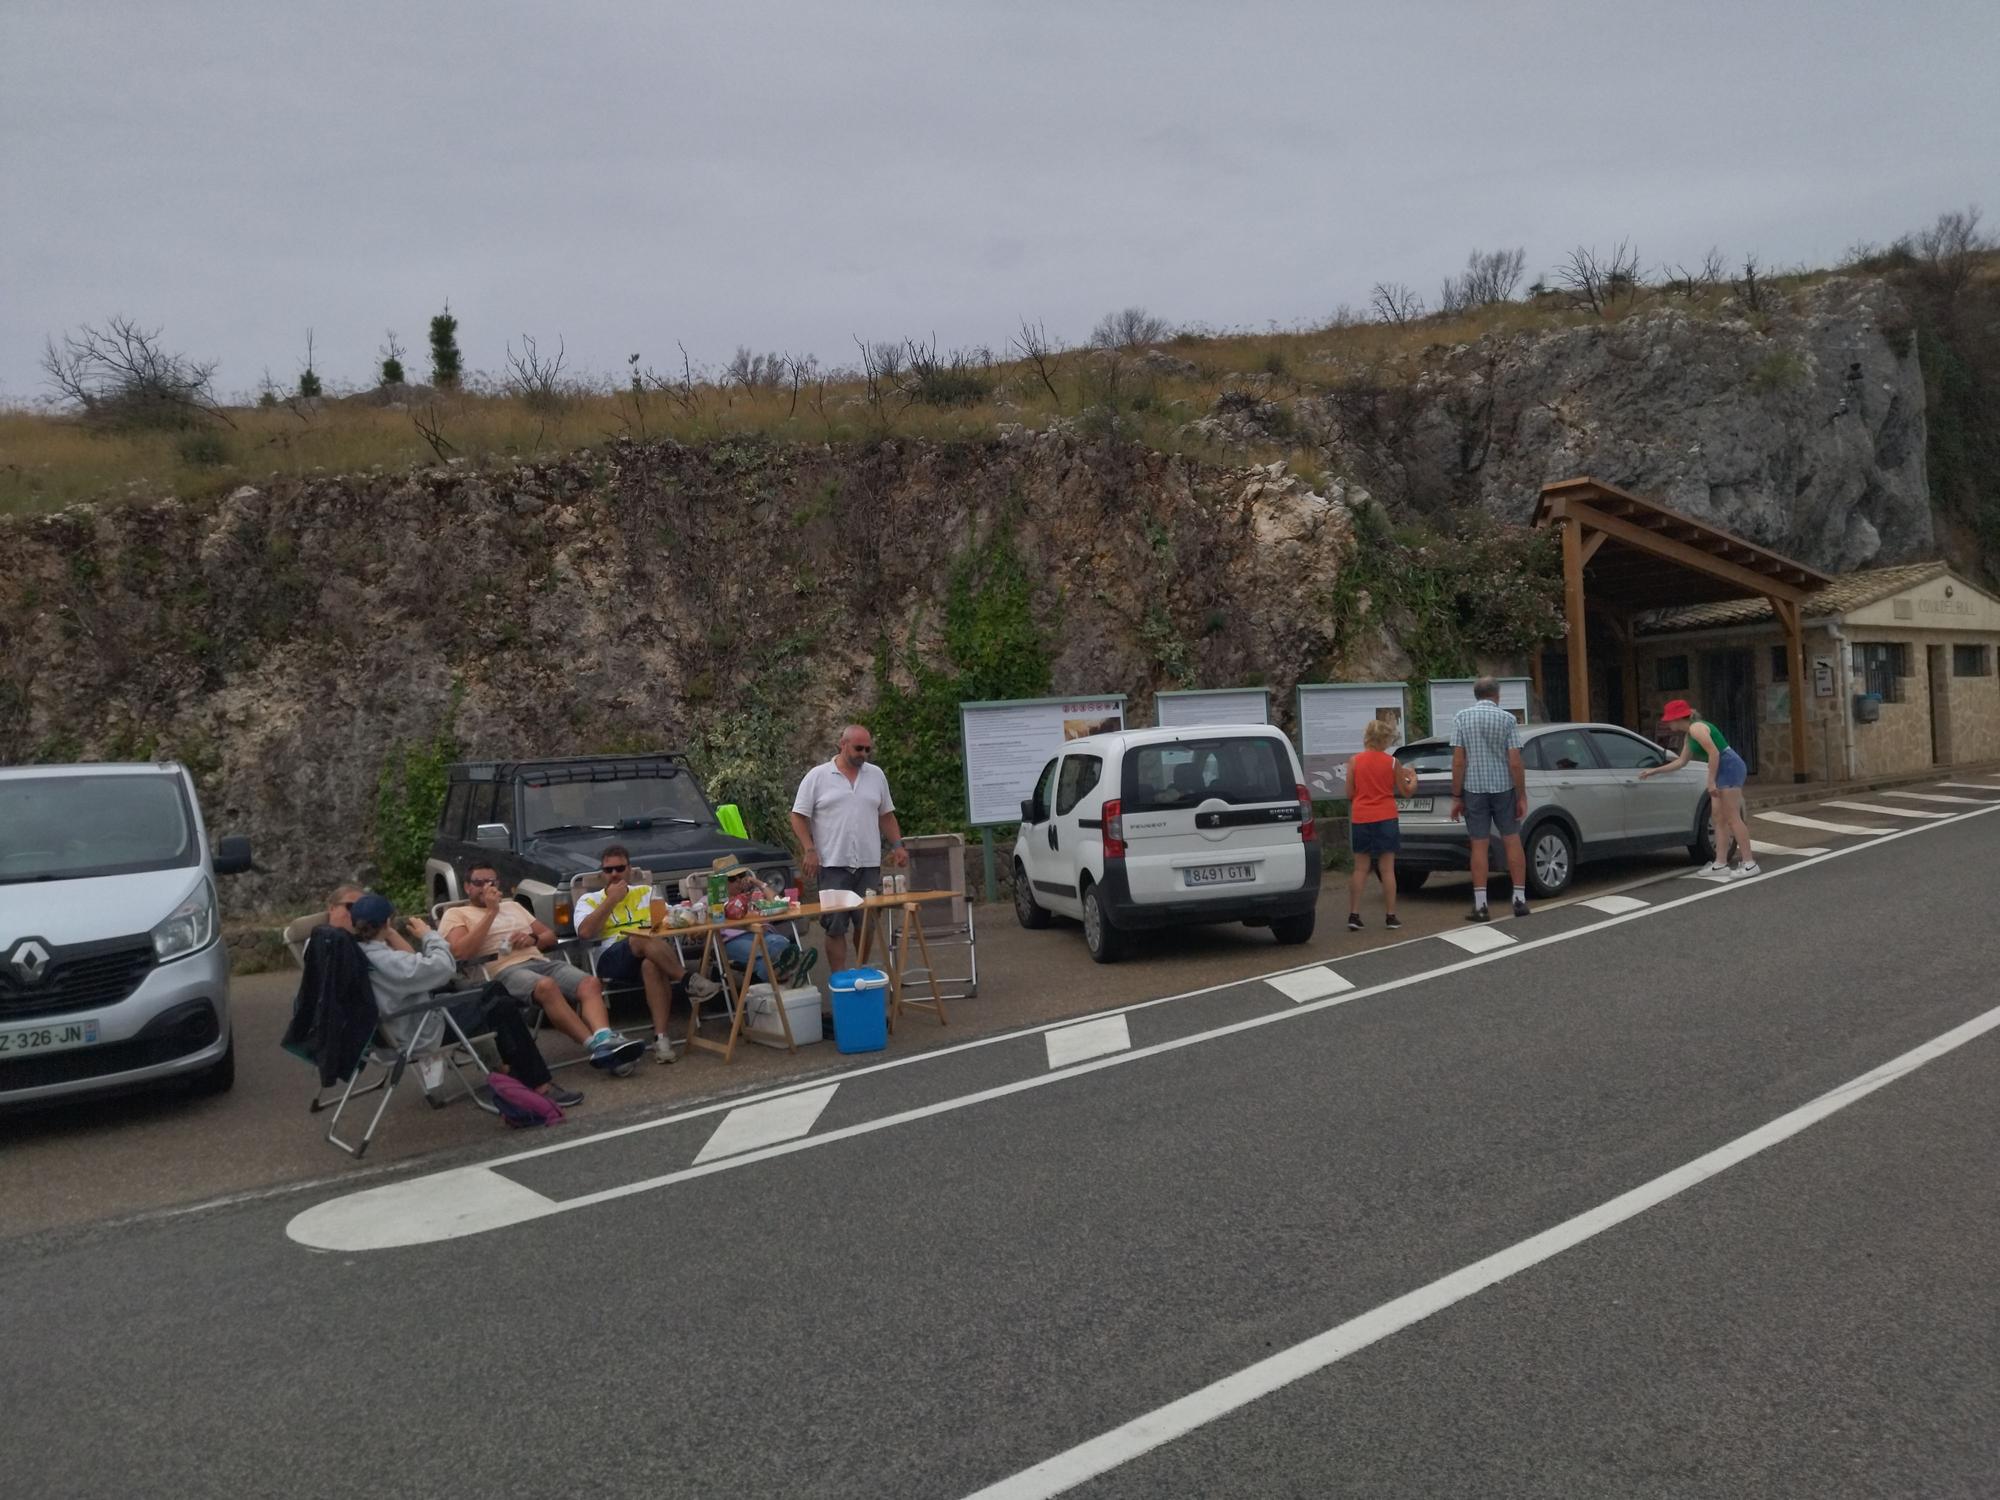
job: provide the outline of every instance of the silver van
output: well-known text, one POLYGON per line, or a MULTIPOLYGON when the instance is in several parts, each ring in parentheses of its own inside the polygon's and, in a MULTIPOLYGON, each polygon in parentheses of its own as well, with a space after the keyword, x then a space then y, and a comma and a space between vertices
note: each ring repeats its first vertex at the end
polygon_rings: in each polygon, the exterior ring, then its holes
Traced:
POLYGON ((220 939, 215 877, 251 868, 249 840, 224 837, 211 849, 190 774, 177 763, 0 767, 0 1105, 40 1101, 186 1077, 198 1092, 224 1092, 235 1081, 227 951, 220 939))

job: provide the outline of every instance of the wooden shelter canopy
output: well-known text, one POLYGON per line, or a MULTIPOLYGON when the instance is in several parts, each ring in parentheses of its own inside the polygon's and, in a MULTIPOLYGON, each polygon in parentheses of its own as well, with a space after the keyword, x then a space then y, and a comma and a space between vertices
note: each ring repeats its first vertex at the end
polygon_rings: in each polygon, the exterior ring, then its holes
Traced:
POLYGON ((1543 486, 1534 520, 1537 527, 1575 519, 1584 527, 1585 566, 1594 601, 1625 613, 1752 597, 1778 597, 1793 601, 1832 582, 1830 578, 1781 555, 1595 479, 1582 477, 1543 486))

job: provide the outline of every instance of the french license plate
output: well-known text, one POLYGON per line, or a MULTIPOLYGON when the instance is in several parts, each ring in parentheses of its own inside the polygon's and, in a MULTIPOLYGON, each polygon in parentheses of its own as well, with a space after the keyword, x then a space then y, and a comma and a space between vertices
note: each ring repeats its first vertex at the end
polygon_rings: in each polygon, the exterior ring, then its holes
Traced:
POLYGON ((1420 812, 1427 813, 1433 811, 1435 800, 1431 797, 1397 798, 1397 804, 1399 812, 1420 812))
POLYGON ((1256 877, 1256 865, 1247 863, 1192 867, 1184 870, 1184 882, 1187 887, 1203 887, 1222 884, 1255 882, 1256 877))
POLYGON ((96 1044, 99 1036, 99 1022, 95 1020, 52 1022, 22 1028, 0 1029, 0 1057, 10 1057, 27 1053, 61 1050, 96 1044))

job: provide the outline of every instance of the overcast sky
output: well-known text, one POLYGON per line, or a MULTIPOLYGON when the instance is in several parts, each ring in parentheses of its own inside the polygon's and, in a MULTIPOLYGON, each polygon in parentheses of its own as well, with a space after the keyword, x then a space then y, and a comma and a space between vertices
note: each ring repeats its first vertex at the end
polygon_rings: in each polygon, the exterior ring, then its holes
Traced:
POLYGON ((1386 278, 1433 290, 1473 247, 1525 246, 1531 278, 1576 243, 1633 239, 1648 266, 1722 249, 1824 264, 1857 239, 1881 240, 1970 201, 2000 219, 2000 2, 1984 0, 1588 4, 1327 0, 1310 3, 1042 3, 502 0, 223 4, 204 0, 0 0, 0 401, 34 400, 43 336, 118 311, 164 326, 170 345, 219 360, 225 392, 295 377, 309 326, 328 382, 368 381, 386 327, 420 352, 428 317, 450 298, 470 368, 498 369, 508 336, 564 337, 573 364, 609 374, 634 350, 664 368, 678 339, 711 366, 742 344, 849 359, 853 340, 936 334, 942 345, 1003 344, 1024 314, 1075 340, 1106 310, 1136 302, 1173 321, 1255 327, 1318 320, 1386 278))

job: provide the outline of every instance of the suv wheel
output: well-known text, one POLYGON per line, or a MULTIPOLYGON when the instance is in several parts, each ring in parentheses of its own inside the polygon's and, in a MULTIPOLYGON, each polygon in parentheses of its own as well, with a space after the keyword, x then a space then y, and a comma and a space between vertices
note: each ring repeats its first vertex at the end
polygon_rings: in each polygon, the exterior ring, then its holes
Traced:
POLYGON ((192 1092, 198 1096, 218 1095, 232 1090, 235 1079, 234 1039, 232 1030, 231 1038, 222 1058, 193 1077, 191 1083, 192 1092))
POLYGON ((1046 928, 1050 922, 1050 912, 1040 907, 1033 894, 1031 884, 1022 863, 1017 859, 1014 864, 1014 906, 1020 926, 1026 929, 1035 930, 1046 928))
POLYGON ((1529 889, 1535 897, 1545 899, 1559 896, 1570 887, 1574 875, 1576 859, 1574 842, 1561 824, 1549 820, 1530 832, 1526 851, 1529 889))
POLYGON ((1103 908, 1098 889, 1094 884, 1085 888, 1081 901, 1084 935, 1087 949, 1094 961, 1102 964, 1115 962, 1121 954, 1123 947, 1123 936, 1110 921, 1103 908))
POLYGON ((1317 912, 1309 911, 1302 914, 1271 919, 1270 926, 1276 942, 1281 945, 1298 945, 1308 942, 1313 935, 1317 912))

